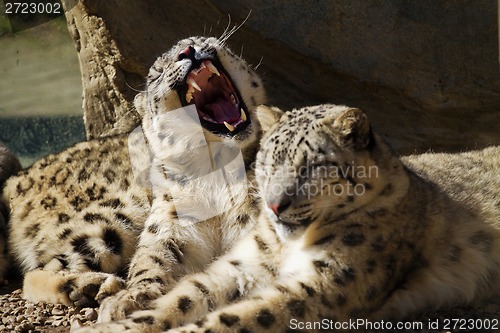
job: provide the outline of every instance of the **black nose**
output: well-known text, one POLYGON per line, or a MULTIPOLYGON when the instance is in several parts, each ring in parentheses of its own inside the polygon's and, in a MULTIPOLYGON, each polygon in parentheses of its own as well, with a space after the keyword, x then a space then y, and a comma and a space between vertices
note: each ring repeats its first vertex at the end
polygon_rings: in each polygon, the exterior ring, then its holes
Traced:
POLYGON ((278 216, 291 205, 292 201, 290 197, 286 196, 275 202, 268 202, 268 207, 273 211, 276 216, 278 216))
POLYGON ((189 46, 179 53, 178 58, 179 61, 188 58, 194 60, 195 50, 192 46, 189 46))

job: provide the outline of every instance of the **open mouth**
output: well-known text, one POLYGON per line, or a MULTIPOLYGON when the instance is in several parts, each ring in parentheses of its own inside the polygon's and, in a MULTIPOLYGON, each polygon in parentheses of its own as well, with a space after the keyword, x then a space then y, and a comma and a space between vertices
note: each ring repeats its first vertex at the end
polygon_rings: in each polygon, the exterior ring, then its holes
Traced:
POLYGON ((230 77, 216 58, 212 59, 202 59, 193 63, 190 71, 181 85, 178 90, 181 101, 184 106, 195 104, 202 126, 213 132, 232 136, 246 128, 250 122, 248 110, 243 101, 239 92, 236 88, 230 77))

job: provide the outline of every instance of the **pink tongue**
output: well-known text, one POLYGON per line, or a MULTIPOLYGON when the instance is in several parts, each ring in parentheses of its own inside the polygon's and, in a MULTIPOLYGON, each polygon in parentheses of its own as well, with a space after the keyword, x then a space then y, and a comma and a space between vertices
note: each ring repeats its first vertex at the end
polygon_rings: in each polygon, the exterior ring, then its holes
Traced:
POLYGON ((229 123, 233 123, 240 119, 240 112, 236 109, 232 103, 222 98, 218 98, 215 103, 209 104, 205 106, 205 109, 211 113, 211 117, 218 123, 222 123, 225 121, 229 123))

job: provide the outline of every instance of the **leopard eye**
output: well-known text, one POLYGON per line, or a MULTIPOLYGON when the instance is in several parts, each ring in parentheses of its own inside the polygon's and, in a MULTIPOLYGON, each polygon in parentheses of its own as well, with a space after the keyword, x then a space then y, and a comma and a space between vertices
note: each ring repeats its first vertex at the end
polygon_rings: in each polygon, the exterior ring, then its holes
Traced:
POLYGON ((157 80, 158 80, 161 75, 161 73, 157 72, 151 72, 148 76, 148 81, 151 83, 157 80))

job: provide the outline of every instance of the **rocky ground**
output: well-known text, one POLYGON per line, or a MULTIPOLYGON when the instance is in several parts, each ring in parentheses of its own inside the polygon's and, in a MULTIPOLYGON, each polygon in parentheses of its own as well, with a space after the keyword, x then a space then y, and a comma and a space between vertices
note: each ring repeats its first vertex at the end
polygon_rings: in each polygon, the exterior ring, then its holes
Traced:
POLYGON ((0 332, 21 332, 26 333, 65 332, 69 332, 72 321, 78 321, 83 324, 93 322, 97 319, 97 313, 96 309, 90 308, 77 309, 72 307, 67 307, 61 304, 35 303, 29 302, 22 299, 21 294, 20 283, 14 283, 0 289, 0 332))
MULTIPOLYGON (((84 325, 97 321, 97 309, 91 308, 76 309, 76 308, 44 303, 32 303, 22 299, 21 295, 20 282, 15 282, 0 288, 0 332, 44 333, 49 332, 69 332, 72 324, 78 322, 84 325)), ((417 332, 424 333, 473 332, 500 332, 500 299, 496 298, 487 303, 474 307, 458 307, 448 311, 429 314, 418 318, 405 321, 405 325, 414 325, 421 322, 421 328, 411 329, 388 329, 387 323, 383 330, 377 328, 378 323, 371 323, 373 329, 360 328, 355 331, 364 332, 379 332, 410 333, 417 332), (496 321, 498 329, 490 329, 468 328, 469 323, 477 323, 487 324, 489 319, 490 325, 496 321), (449 324, 448 328, 444 325, 449 324)))

